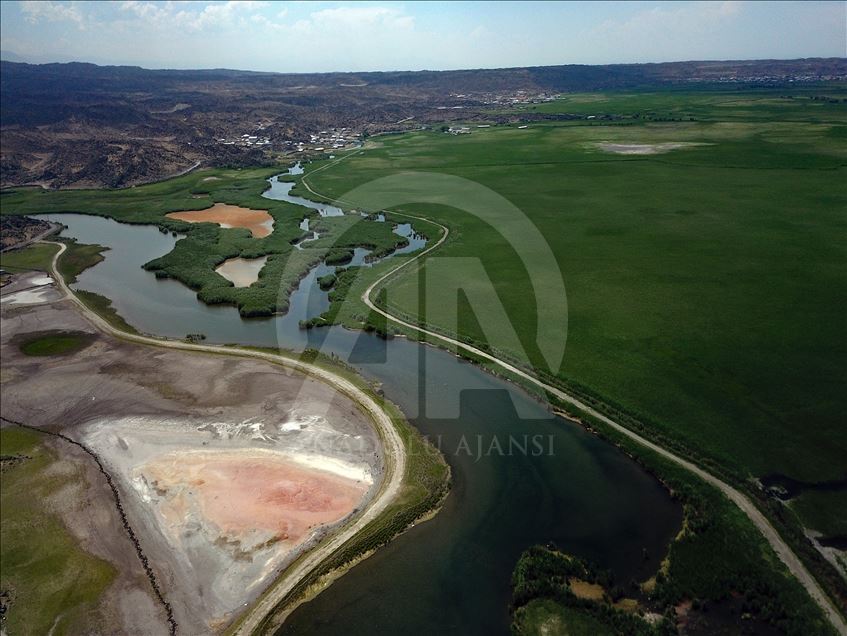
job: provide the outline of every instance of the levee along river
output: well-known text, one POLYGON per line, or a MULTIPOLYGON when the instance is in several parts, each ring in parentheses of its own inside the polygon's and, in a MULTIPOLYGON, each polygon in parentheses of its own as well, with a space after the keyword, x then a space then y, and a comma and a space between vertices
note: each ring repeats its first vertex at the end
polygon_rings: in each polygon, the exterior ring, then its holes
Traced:
POLYGON ((243 321, 234 307, 208 306, 197 300, 194 292, 174 280, 158 280, 141 265, 170 251, 177 239, 153 227, 128 225, 92 215, 42 215, 68 226, 62 235, 109 247, 102 262, 82 273, 74 287, 99 293, 111 299, 118 312, 139 331, 179 339, 190 333, 205 333, 208 343, 232 343, 300 350, 312 346, 347 361, 367 377, 381 382, 386 396, 400 406, 413 424, 442 450, 453 471, 453 488, 440 513, 432 520, 416 526, 346 574, 315 599, 294 611, 281 630, 280 634, 507 634, 511 572, 521 552, 533 544, 553 542, 560 548, 612 570, 620 584, 644 580, 655 572, 681 522, 681 509, 658 482, 617 449, 591 435, 573 423, 551 415, 545 407, 523 391, 446 352, 400 338, 388 340, 338 327, 302 330, 298 322, 326 309, 326 297, 317 284, 320 266, 302 280, 287 315, 243 321))

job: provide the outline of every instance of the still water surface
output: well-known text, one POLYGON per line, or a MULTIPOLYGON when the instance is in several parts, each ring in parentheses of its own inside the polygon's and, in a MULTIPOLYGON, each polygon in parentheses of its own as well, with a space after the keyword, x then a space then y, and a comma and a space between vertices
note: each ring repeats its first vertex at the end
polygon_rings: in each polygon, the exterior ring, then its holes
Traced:
POLYGON ((508 634, 509 577, 520 552, 536 543, 554 542, 562 549, 612 570, 621 584, 648 578, 656 569, 681 521, 681 510, 657 481, 617 450, 562 418, 552 417, 546 408, 521 390, 446 352, 398 338, 389 341, 337 327, 301 331, 299 321, 327 309, 326 294, 319 292, 316 279, 327 271, 324 264, 311 271, 292 296, 289 314, 261 320, 242 320, 235 308, 207 306, 196 299, 195 293, 175 280, 159 280, 140 266, 170 251, 177 239, 152 227, 126 225, 107 219, 76 214, 42 215, 68 225, 63 235, 110 247, 104 261, 81 274, 75 286, 110 297, 119 313, 140 331, 175 338, 202 331, 210 343, 234 343, 300 350, 309 345, 347 360, 365 376, 382 383, 386 396, 400 406, 416 427, 442 449, 453 471, 453 486, 442 510, 433 520, 415 527, 352 570, 315 599, 293 612, 280 634, 508 634), (495 438, 505 450, 513 438, 519 446, 526 443, 524 435, 532 436, 528 453, 490 453, 495 438), (543 453, 533 457, 540 444, 543 453))

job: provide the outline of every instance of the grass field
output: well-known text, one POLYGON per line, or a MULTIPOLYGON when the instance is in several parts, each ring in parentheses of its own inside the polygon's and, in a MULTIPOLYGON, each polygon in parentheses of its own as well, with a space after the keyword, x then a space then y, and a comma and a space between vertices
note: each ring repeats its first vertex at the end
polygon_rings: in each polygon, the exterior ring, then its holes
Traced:
MULTIPOLYGON (((82 551, 74 538, 50 508, 50 498, 58 495, 68 481, 68 477, 53 470, 54 455, 42 443, 42 439, 37 433, 15 428, 2 428, 0 432, 0 452, 3 456, 0 492, 4 520, 0 528, 0 587, 11 594, 8 610, 3 620, 4 634, 65 634, 76 633, 85 626, 87 613, 115 576, 114 570, 109 564, 82 551)), ((82 475, 72 475, 70 481, 82 480, 82 475)))
POLYGON ((16 272, 28 270, 34 270, 49 271, 53 257, 58 249, 56 245, 42 244, 34 244, 21 249, 0 254, 0 267, 9 271, 16 272))
MULTIPOLYGON (((715 461, 740 479, 777 472, 810 482, 842 477, 847 471, 847 434, 844 424, 847 347, 845 311, 847 285, 847 91, 827 89, 840 103, 819 102, 800 96, 785 107, 796 118, 806 111, 805 121, 775 120, 773 108, 761 112, 758 96, 731 95, 733 102, 750 103, 750 117, 707 100, 693 104, 709 122, 645 122, 622 125, 565 125, 497 126, 456 137, 431 130, 377 139, 362 153, 322 170, 313 164, 307 182, 320 193, 351 199, 349 192, 361 183, 403 171, 436 171, 469 179, 505 196, 540 229, 556 256, 568 292, 567 347, 562 367, 551 370, 560 380, 635 415, 660 435, 715 461), (654 155, 620 155, 599 150, 599 143, 640 144, 691 142, 701 144, 654 155), (826 124, 817 114, 824 103, 826 124)), ((404 206, 402 210, 434 219, 451 227, 451 240, 433 256, 480 258, 532 364, 545 370, 535 339, 561 338, 565 323, 536 325, 536 308, 521 261, 497 230, 445 203, 404 206)), ((428 286, 425 321, 440 329, 456 332, 455 298, 439 296, 438 286, 428 286)), ((418 311, 418 274, 409 274, 389 285, 387 303, 400 314, 416 316, 418 311)), ((460 303, 459 331, 470 339, 511 353, 497 326, 483 333, 472 309, 460 303)), ((608 97, 611 112, 630 99, 657 107, 661 96, 608 97)), ((664 96, 664 107, 679 108, 679 95, 664 96)), ((453 274, 458 281, 469 279, 459 263, 453 274)))
POLYGON ((125 332, 134 334, 139 332, 133 327, 127 323, 123 317, 119 315, 113 306, 111 300, 99 294, 85 290, 76 290, 74 293, 86 306, 108 322, 112 326, 125 332))
POLYGON ((847 510, 847 491, 836 492, 809 492, 801 494, 790 503, 791 507, 807 525, 828 537, 847 537, 847 514, 843 511, 847 510))
MULTIPOLYGON (((430 197, 430 202, 401 208, 450 227, 450 239, 432 257, 478 257, 493 283, 508 321, 479 304, 472 306, 454 290, 474 278, 460 263, 436 269, 431 261, 389 282, 383 302, 395 313, 520 360, 519 352, 510 351, 506 321, 512 324, 532 365, 583 396, 592 397, 646 427, 646 434, 695 458, 756 494, 748 479, 778 473, 811 483, 841 478, 847 473, 844 387, 847 383, 847 106, 843 87, 821 118, 820 100, 793 101, 782 116, 750 95, 734 95, 752 107, 730 111, 697 97, 698 121, 654 121, 662 116, 620 112, 624 123, 574 122, 495 126, 456 137, 431 130, 377 139, 362 152, 330 166, 311 165, 305 178, 316 191, 360 206, 352 190, 375 179, 409 171, 439 172, 466 178, 505 197, 535 224, 552 248, 567 287, 568 322, 535 324, 537 308, 524 267, 505 236, 451 204, 461 197, 430 197), (567 327, 567 347, 562 367, 546 370, 535 339, 560 338, 567 327), (601 144, 695 144, 658 154, 629 155, 606 152, 601 144)), ((708 599, 734 579, 754 591, 766 580, 776 581, 772 554, 763 563, 761 543, 732 506, 716 502, 722 521, 699 538, 677 544, 670 579, 677 590, 708 599), (734 555, 719 567, 715 554, 734 555)), ((842 493, 805 493, 787 507, 776 500, 759 500, 803 559, 836 597, 845 599, 843 579, 810 547, 797 523, 830 536, 842 536, 847 516, 842 493)), ((336 319, 352 325, 369 313, 356 298, 384 269, 376 268, 356 280, 336 319)), ((608 97, 611 113, 628 99, 678 109, 680 94, 608 97)), ((799 608, 798 589, 777 584, 799 608)))
MULTIPOLYGON (((0 257, 0 267, 11 272, 18 272, 30 270, 50 271, 53 258, 59 248, 55 244, 31 244, 23 249, 2 253, 0 257)), ((68 284, 75 282, 77 274, 103 260, 104 247, 96 245, 81 245, 71 241, 67 241, 68 247, 59 264, 59 270, 68 284)))
POLYGON ((709 90, 696 90, 675 89, 658 92, 600 93, 569 94, 551 102, 523 106, 504 112, 590 115, 599 116, 607 115, 637 119, 674 119, 702 121, 748 121, 769 122, 780 121, 840 123, 844 121, 845 94, 842 85, 824 85, 807 88, 767 88, 741 93, 726 87, 709 90))
POLYGON ((103 253, 106 249, 99 245, 87 245, 79 244, 74 241, 66 241, 67 249, 60 259, 58 265, 58 270, 68 285, 76 282, 77 276, 86 269, 95 265, 104 259, 103 253))

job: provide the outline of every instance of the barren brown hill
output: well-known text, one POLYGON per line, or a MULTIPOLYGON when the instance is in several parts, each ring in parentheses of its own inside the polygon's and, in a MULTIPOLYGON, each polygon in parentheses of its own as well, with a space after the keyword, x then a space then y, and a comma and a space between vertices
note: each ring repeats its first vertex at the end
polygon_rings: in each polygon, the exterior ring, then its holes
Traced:
POLYGON ((183 71, 101 66, 79 63, 34 65, 3 61, 0 70, 0 123, 2 127, 1 186, 32 184, 54 187, 122 187, 172 176, 197 165, 256 165, 269 161, 272 153, 287 150, 325 128, 348 127, 353 135, 418 126, 422 123, 475 118, 492 95, 513 93, 550 94, 561 92, 728 84, 775 85, 847 78, 847 59, 824 59, 662 63, 595 66, 574 65, 484 70, 300 74, 285 74, 222 70, 183 71), (255 135, 266 143, 251 145, 234 143, 244 135, 255 135))

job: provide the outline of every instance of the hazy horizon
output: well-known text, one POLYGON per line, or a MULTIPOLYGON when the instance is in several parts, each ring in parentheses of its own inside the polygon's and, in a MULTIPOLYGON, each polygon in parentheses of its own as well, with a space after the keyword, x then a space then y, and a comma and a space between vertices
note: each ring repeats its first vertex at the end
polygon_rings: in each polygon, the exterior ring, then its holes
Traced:
POLYGON ((581 66, 599 66, 688 63, 705 62, 747 62, 772 60, 782 62, 804 59, 847 59, 847 56, 814 56, 799 58, 748 58, 726 59, 722 58, 708 59, 682 59, 666 60, 658 62, 612 62, 601 64, 557 64, 487 67, 471 67, 440 69, 408 69, 400 68, 380 70, 365 70, 351 71, 337 70, 315 71, 261 71, 250 69, 230 67, 188 68, 162 67, 157 68, 136 64, 114 64, 77 59, 33 61, 20 56, 13 51, 1 50, 0 55, 0 61, 35 65, 58 64, 90 64, 103 67, 111 66, 140 68, 144 70, 157 71, 227 71, 251 73, 309 74, 370 73, 423 72, 447 72, 454 71, 495 70, 574 65, 581 66))
POLYGON ((68 62, 139 66, 149 69, 197 70, 212 69, 292 73, 485 69, 577 64, 589 65, 771 59, 847 57, 847 2, 634 2, 582 3, 560 2, 528 3, 434 3, 166 2, 45 2, 3 2, 0 43, 4 60, 35 63, 68 62), (212 42, 234 44, 208 46, 212 42))

